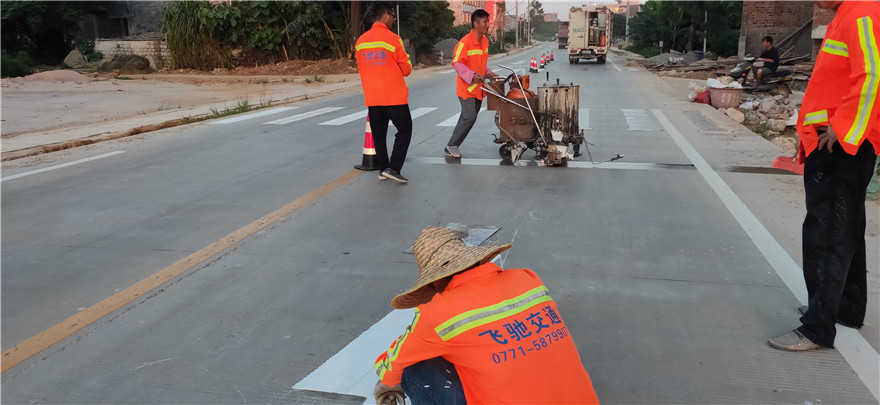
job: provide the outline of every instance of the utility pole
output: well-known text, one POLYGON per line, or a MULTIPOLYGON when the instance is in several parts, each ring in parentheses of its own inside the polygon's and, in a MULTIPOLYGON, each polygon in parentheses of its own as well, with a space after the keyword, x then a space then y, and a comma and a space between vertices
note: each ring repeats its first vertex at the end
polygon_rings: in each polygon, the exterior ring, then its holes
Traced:
POLYGON ((519 36, 520 26, 519 16, 518 9, 519 0, 515 0, 516 2, 515 6, 516 24, 515 32, 516 36, 516 47, 519 48, 520 46, 519 36))
POLYGON ((706 44, 707 33, 708 29, 708 25, 707 20, 708 22, 707 14, 707 10, 705 10, 704 19, 704 31, 703 52, 704 56, 705 54, 707 49, 706 44))
POLYGON ((397 27, 397 35, 400 36, 400 20, 399 5, 400 4, 396 5, 397 27))
POLYGON ((627 0, 626 7, 627 8, 626 12, 626 16, 625 37, 625 41, 627 45, 627 46, 631 46, 630 39, 629 25, 630 13, 630 0, 627 0))
POLYGON ((526 31, 527 29, 526 43, 531 46, 531 24, 530 26, 531 20, 531 0, 526 0, 527 2, 527 12, 526 31))

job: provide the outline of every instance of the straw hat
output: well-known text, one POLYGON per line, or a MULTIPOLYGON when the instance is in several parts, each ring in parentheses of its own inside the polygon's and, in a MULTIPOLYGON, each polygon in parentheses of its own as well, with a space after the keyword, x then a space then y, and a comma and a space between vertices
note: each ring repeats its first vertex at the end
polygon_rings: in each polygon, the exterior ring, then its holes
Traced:
POLYGON ((392 307, 398 309, 412 308, 430 301, 436 292, 430 285, 433 281, 437 281, 460 272, 473 266, 487 263, 499 253, 511 247, 511 244, 502 245, 469 247, 451 230, 443 227, 429 226, 424 228, 413 246, 413 250, 419 270, 419 275, 414 286, 407 291, 395 297, 391 303, 392 307))

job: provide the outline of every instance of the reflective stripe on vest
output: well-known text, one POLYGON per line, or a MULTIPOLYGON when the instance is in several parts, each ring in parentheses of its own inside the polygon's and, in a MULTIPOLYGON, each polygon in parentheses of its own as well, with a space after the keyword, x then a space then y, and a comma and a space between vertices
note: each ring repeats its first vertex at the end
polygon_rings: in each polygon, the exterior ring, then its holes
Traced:
POLYGON ((400 349, 407 337, 411 334, 417 323, 420 317, 420 313, 418 308, 416 308, 414 318, 411 324, 400 338, 396 340, 393 347, 388 350, 388 356, 383 361, 375 363, 375 369, 381 381, 384 377, 386 372, 391 370, 391 362, 397 359, 400 353, 400 349))
POLYGON ((823 45, 821 51, 840 56, 849 57, 847 44, 829 39, 827 39, 823 45))
POLYGON ((396 49, 393 45, 383 41, 377 41, 375 42, 369 42, 360 44, 356 46, 356 51, 359 51, 363 49, 376 48, 383 48, 394 53, 396 49))
POLYGON ((464 47, 464 43, 460 41, 454 53, 453 63, 458 62, 459 58, 464 47))
POLYGON ((868 121, 876 104, 878 89, 880 82, 878 75, 878 61, 880 54, 874 32, 873 20, 869 17, 861 17, 857 21, 860 46, 864 55, 865 73, 865 80, 861 90, 858 107, 853 124, 844 138, 844 142, 854 145, 858 145, 866 133, 868 121))
POLYGON ((510 316, 524 311, 533 306, 545 302, 552 302, 552 298, 548 294, 548 290, 545 286, 541 286, 528 291, 521 295, 511 299, 492 305, 468 311, 458 315, 440 324, 435 330, 443 341, 447 341, 460 334, 472 329, 510 316))
POLYGON ((807 113, 804 120, 803 125, 810 125, 815 124, 824 123, 828 121, 828 117, 827 110, 823 110, 814 112, 807 113))
MULTIPOLYGON (((407 53, 407 58, 406 62, 408 63, 410 67, 412 67, 412 63, 407 53)), ((405 54, 405 47, 403 43, 402 39, 399 39, 401 49, 404 49, 405 54)), ((407 86, 408 88, 408 83, 407 86)))
POLYGON ((483 55, 483 50, 475 49, 477 50, 471 50, 467 52, 468 57, 469 56, 478 55, 483 55))
POLYGON ((479 83, 471 84, 473 85, 467 87, 468 92, 472 92, 478 87, 480 83, 478 82, 479 83))

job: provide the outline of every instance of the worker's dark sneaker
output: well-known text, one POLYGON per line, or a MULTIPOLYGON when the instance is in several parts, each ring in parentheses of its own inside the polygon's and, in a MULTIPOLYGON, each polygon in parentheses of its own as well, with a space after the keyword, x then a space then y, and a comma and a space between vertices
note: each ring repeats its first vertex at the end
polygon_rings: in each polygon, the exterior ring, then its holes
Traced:
POLYGON ((383 174, 386 178, 402 183, 407 183, 408 179, 402 176, 401 174, 394 170, 389 168, 384 171, 383 174))
MULTIPOLYGON (((840 320, 838 318, 837 323, 843 326, 855 329, 859 329, 864 325, 860 325, 840 320)), ((803 315, 807 312, 808 308, 808 306, 801 306, 797 308, 798 312, 803 315)))
POLYGON ((798 330, 793 330, 793 331, 778 337, 771 339, 768 342, 771 347, 781 350, 792 351, 804 351, 820 349, 822 347, 805 337, 798 330))
POLYGON ((460 158, 461 158, 461 154, 458 146, 446 146, 444 150, 447 157, 460 158))

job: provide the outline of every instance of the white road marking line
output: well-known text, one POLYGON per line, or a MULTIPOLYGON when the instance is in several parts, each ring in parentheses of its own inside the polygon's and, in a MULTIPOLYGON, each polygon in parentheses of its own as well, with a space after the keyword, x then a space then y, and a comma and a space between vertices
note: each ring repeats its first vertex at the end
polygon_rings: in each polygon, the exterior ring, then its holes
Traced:
POLYGON ((421 107, 411 112, 411 119, 415 119, 433 111, 437 109, 436 107, 421 107))
POLYGON ((622 71, 623 70, 609 58, 606 57, 608 62, 618 71, 622 71))
POLYGON ((590 123, 589 119, 590 117, 590 109, 586 108, 580 108, 578 116, 578 124, 581 129, 591 129, 589 125, 590 123))
MULTIPOLYGON (((460 114, 461 113, 458 113, 447 119, 436 125, 436 126, 443 127, 455 127, 457 124, 460 114)), ((487 110, 486 108, 481 108, 480 113, 481 113, 487 110)))
POLYGON ((335 126, 342 125, 347 123, 358 119, 362 119, 366 120, 368 110, 364 110, 328 121, 318 124, 321 125, 331 125, 335 126))
POLYGON ((281 125, 291 123, 323 114, 338 110, 344 107, 326 107, 308 112, 295 115, 285 118, 264 123, 266 124, 277 125, 281 125))
POLYGON ((212 121, 210 124, 214 125, 219 124, 227 124, 246 120, 282 112, 298 108, 299 107, 279 107, 277 108, 260 111, 249 114, 240 115, 238 116, 218 121, 212 121))
POLYGON ((125 153, 125 151, 115 151, 107 153, 62 164, 26 172, 4 177, 0 181, 1 182, 16 179, 35 174, 42 173, 75 165, 103 158, 125 153))
POLYGON ((440 72, 442 74, 451 73, 455 72, 455 70, 453 69, 449 70, 440 72))
POLYGON ((366 397, 364 404, 374 404, 373 389, 378 379, 374 366, 375 359, 384 351, 386 351, 395 338, 404 332, 405 328, 411 323, 414 317, 414 309, 392 311, 326 361, 322 365, 296 384, 291 388, 297 389, 354 395, 366 397))
MULTIPOLYGON (((693 147, 661 111, 654 108, 653 113, 667 132, 694 165, 700 174, 722 201, 737 221, 771 265, 782 280, 802 305, 806 305, 808 296, 803 280, 803 271, 733 191, 693 147)), ((858 331, 838 325, 835 346, 876 399, 880 400, 880 355, 858 331)))
POLYGON ((647 110, 639 109, 621 109, 625 117, 628 126, 627 130, 657 130, 647 110))

